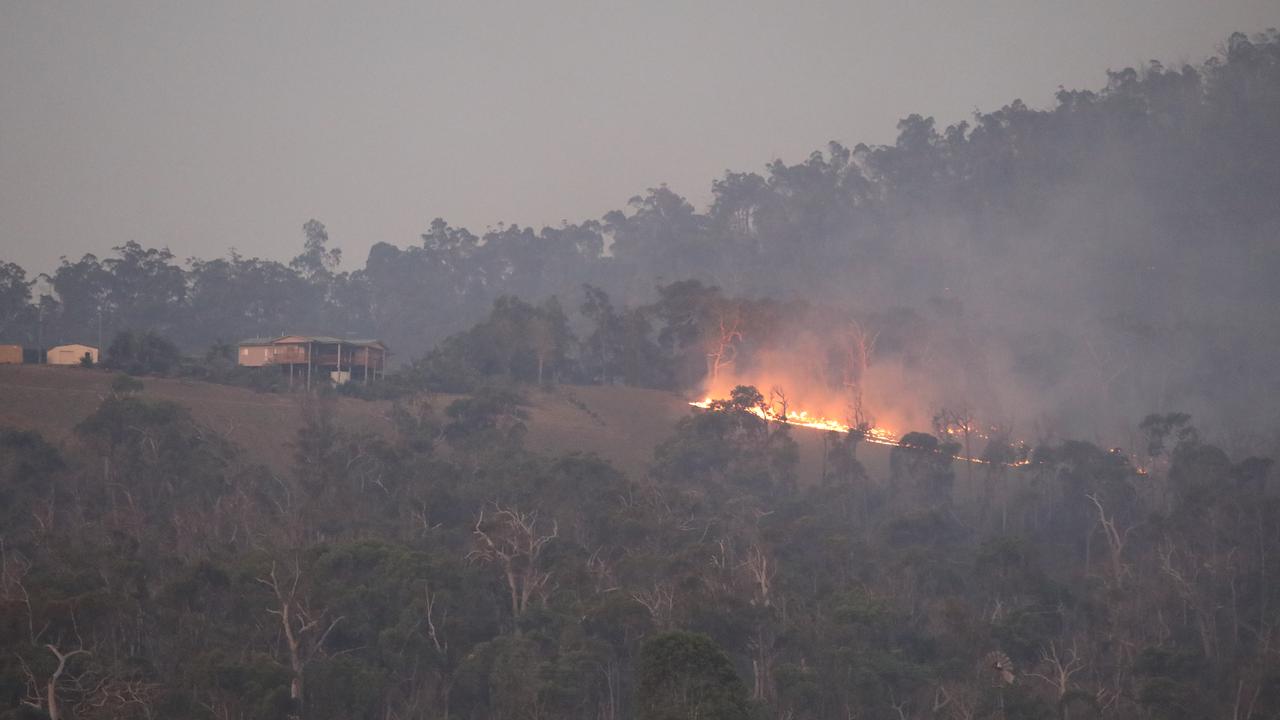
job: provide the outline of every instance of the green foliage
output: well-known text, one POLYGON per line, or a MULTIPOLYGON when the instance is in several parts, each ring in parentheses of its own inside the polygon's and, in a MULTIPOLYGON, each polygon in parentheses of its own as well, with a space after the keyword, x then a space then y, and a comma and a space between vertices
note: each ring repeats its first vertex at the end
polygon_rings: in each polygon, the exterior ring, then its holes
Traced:
POLYGON ((150 402, 132 394, 113 394, 105 399, 97 410, 76 426, 76 434, 99 460, 106 486, 92 489, 96 495, 117 488, 124 489, 131 505, 142 511, 149 522, 161 523, 176 504, 188 504, 191 509, 208 509, 229 491, 228 463, 233 451, 228 444, 198 425, 185 408, 169 401, 150 402))
POLYGON ((724 652, 706 636, 682 632, 658 634, 646 641, 641 650, 639 664, 638 696, 641 700, 637 717, 643 720, 674 720, 686 718, 705 718, 717 720, 746 720, 752 716, 745 689, 724 652))
POLYGON ((122 371, 132 375, 167 375, 178 367, 181 357, 177 347, 166 338, 152 331, 138 333, 128 330, 122 330, 116 335, 107 349, 103 363, 105 367, 122 371))
POLYGON ((456 400, 446 407, 445 415, 448 419, 443 429, 443 435, 452 443, 477 449, 489 445, 519 445, 526 430, 524 422, 529 414, 522 408, 523 398, 514 392, 497 388, 485 387, 470 397, 456 400))
POLYGON ((899 493, 899 503, 909 506, 945 504, 951 496, 951 490, 955 477, 952 463, 960 448, 956 443, 940 441, 932 435, 921 432, 909 432, 903 436, 890 455, 891 476, 895 490, 899 493))
POLYGON ((560 377, 577 377, 570 358, 574 339, 567 318, 554 295, 537 307, 512 296, 502 296, 493 302, 488 318, 466 331, 446 338, 428 354, 387 379, 387 386, 373 391, 373 397, 400 397, 415 392, 469 393, 498 379, 540 384, 551 383, 560 377))
POLYGON ((351 656, 339 656, 317 662, 307 670, 311 690, 306 697, 306 717, 321 720, 380 720, 383 716, 378 707, 386 691, 387 680, 383 671, 351 656))
POLYGON ((1155 677, 1142 682, 1137 700, 1149 711, 1158 717, 1178 720, 1204 717, 1204 706, 1195 686, 1177 682, 1167 677, 1155 677))
POLYGON ((579 355, 583 379, 604 384, 622 382, 628 385, 643 387, 669 387, 672 381, 668 357, 654 340, 651 308, 643 307, 619 310, 615 307, 606 291, 589 284, 582 284, 584 299, 580 309, 582 315, 590 324, 591 332, 582 339, 579 355))
POLYGON ((1196 441, 1197 435, 1196 429, 1188 424, 1191 416, 1185 413, 1150 414, 1141 421, 1139 428, 1147 437, 1147 453, 1154 457, 1162 455, 1166 449, 1165 445, 1168 438, 1172 435, 1179 443, 1196 441))
POLYGON ((242 658, 229 657, 221 650, 215 649, 199 656, 195 662, 197 677, 209 688, 211 696, 256 720, 284 720, 292 715, 295 709, 289 695, 289 670, 262 653, 252 653, 242 658))
POLYGON ((113 394, 119 396, 124 396, 139 393, 144 389, 144 384, 132 376, 125 374, 119 374, 113 380, 110 387, 113 394))
POLYGON ((736 493, 743 491, 765 497, 791 485, 799 452, 786 424, 768 422, 750 410, 763 406, 763 397, 754 387, 740 386, 734 390, 730 399, 714 403, 710 411, 693 415, 680 421, 673 437, 659 446, 655 453, 655 474, 675 482, 679 478, 696 477, 702 479, 707 488, 736 493))
POLYGON ((765 404, 763 395, 753 386, 745 386, 739 385, 732 390, 727 408, 730 409, 744 411, 749 411, 755 408, 763 408, 765 404))
POLYGON ((34 522, 29 509, 44 501, 60 499, 54 476, 65 468, 65 460, 57 448, 50 444, 38 433, 0 428, 0 525, 12 532, 28 527, 34 522))
POLYGON ((0 262, 0 337, 9 340, 17 337, 21 337, 20 333, 35 319, 36 310, 30 303, 32 298, 31 287, 34 281, 28 281, 26 270, 14 263, 8 262, 0 262))
MULTIPOLYGON (((173 373, 185 378, 251 389, 257 392, 270 393, 284 392, 290 388, 287 374, 280 372, 280 368, 262 368, 242 366, 237 363, 236 346, 218 339, 207 349, 202 357, 183 358, 173 373)), ((352 382, 343 385, 338 389, 355 394, 366 388, 365 384, 352 382)))

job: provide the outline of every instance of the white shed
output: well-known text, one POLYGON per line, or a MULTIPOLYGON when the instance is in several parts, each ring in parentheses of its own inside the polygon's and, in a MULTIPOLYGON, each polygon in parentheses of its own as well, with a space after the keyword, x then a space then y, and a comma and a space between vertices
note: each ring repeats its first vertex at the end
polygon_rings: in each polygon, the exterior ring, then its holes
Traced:
POLYGON ((95 347, 79 344, 67 344, 50 348, 47 353, 47 363, 55 365, 78 365, 87 353, 95 365, 99 362, 99 350, 95 347))

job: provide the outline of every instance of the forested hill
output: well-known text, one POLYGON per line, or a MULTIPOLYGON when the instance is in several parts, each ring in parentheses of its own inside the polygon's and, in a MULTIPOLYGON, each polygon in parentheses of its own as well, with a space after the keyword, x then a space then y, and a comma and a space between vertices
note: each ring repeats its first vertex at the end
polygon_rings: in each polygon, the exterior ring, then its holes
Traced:
POLYGON ((628 307, 651 301, 655 286, 693 277, 737 296, 804 299, 867 314, 940 302, 960 309, 967 332, 983 338, 984 365, 1042 395, 1079 399, 1132 418, 1153 409, 1184 408, 1240 433, 1276 425, 1274 414, 1251 401, 1280 391, 1280 327, 1274 322, 1280 257, 1280 34, 1228 37, 1220 54, 1192 67, 1146 66, 1109 72, 1097 90, 1061 89, 1052 108, 1031 108, 1018 101, 944 128, 920 114, 903 118, 893 146, 832 144, 799 163, 771 161, 762 172, 729 172, 714 181, 711 206, 697 210, 669 187, 651 188, 604 217, 539 229, 503 225, 480 234, 437 220, 409 247, 379 242, 360 268, 346 269, 340 252, 319 221, 305 223, 303 251, 289 263, 240 255, 184 261, 159 248, 130 243, 101 258, 89 255, 51 270, 0 265, 0 340, 30 345, 111 338, 118 329, 155 330, 193 351, 219 341, 290 331, 383 338, 404 362, 481 318, 496 299, 507 294, 534 301, 557 295, 565 307, 577 307, 586 282, 628 307), (50 271, 50 282, 31 285, 39 270, 50 271))
MULTIPOLYGON (((592 453, 537 451, 540 401, 492 386, 445 403, 414 396, 384 407, 384 423, 350 423, 352 408, 333 393, 262 396, 255 410, 290 404, 297 414, 269 416, 280 460, 268 468, 231 440, 226 414, 173 402, 248 391, 100 374, 111 381, 77 405, 84 414, 63 437, 0 426, 0 720, 228 720, 594 720, 910 718, 973 720, 1275 718, 1280 710, 1280 503, 1267 489, 1271 460, 1231 456, 1206 440, 1184 414, 1155 415, 1143 424, 1145 471, 1121 454, 1080 440, 1041 444, 1023 458, 990 444, 981 463, 958 462, 956 437, 910 433, 874 468, 859 434, 823 434, 761 419, 764 398, 753 388, 674 421, 642 467, 625 473, 592 453), (818 477, 801 477, 798 435, 819 436, 824 453, 818 477)), ((615 442, 642 445, 647 437, 625 422, 653 422, 658 413, 626 387, 585 389, 575 412, 599 408, 600 395, 617 395, 621 406, 576 424, 608 424, 615 442)), ((34 373, 63 375, 45 389, 62 390, 101 373, 95 369, 6 367, 0 377, 30 388, 34 373)))

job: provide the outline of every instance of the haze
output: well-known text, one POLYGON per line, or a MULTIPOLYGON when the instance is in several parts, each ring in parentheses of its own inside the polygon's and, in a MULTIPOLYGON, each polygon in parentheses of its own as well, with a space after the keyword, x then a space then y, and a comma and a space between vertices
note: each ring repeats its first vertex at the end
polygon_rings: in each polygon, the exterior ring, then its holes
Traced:
POLYGON ((1102 3, 776 6, 742 3, 384 8, 10 3, 0 11, 0 702, 0 720, 162 718, 205 720, 1137 719, 1280 718, 1280 227, 1280 4, 1102 3))
POLYGON ((795 161, 832 138, 849 144, 893 142, 896 120, 912 112, 935 116, 941 126, 1020 97, 1033 107, 1048 105, 1053 87, 1097 87, 1104 68, 1199 59, 1230 32, 1277 25, 1280 11, 1264 0, 1224 3, 1142 1, 1116 6, 1102 2, 809 3, 751 2, 610 4, 577 2, 384 4, 375 9, 295 3, 6 3, 0 10, 0 240, 6 258, 37 272, 53 270, 60 255, 101 254, 129 240, 171 248, 179 257, 223 255, 231 246, 246 254, 287 259, 301 243, 299 226, 311 216, 323 220, 351 266, 359 266, 372 242, 412 243, 436 215, 478 231, 503 221, 539 225, 594 218, 663 181, 701 207, 709 200, 710 181, 726 169, 755 170, 773 157, 795 161))

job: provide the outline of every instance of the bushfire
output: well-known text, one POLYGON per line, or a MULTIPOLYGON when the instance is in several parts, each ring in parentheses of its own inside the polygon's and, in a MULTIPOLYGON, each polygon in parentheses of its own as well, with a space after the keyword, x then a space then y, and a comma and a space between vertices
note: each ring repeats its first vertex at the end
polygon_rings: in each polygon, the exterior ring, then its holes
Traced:
MULTIPOLYGON (((747 411, 768 421, 779 422, 814 429, 847 433, 854 429, 847 424, 830 418, 810 415, 807 411, 788 411, 784 414, 772 407, 763 407, 755 406, 747 411)), ((884 427, 870 427, 863 431, 864 441, 886 445, 898 445, 899 439, 896 434, 884 427)), ((710 409, 715 400, 709 396, 702 400, 690 402, 691 406, 703 409, 710 409)))
MULTIPOLYGON (((774 422, 820 430, 848 433, 856 429, 846 423, 830 418, 812 415, 806 411, 785 410, 785 413, 772 406, 755 406, 748 409, 749 412, 767 421, 774 422)), ((881 426, 872 426, 861 429, 863 441, 881 445, 896 446, 900 444, 900 438, 897 433, 881 426)), ((711 409, 716 401, 713 397, 706 397, 701 400, 688 402, 690 406, 706 410, 711 409)), ((972 463, 989 464, 988 460, 956 454, 955 459, 972 463)), ((1006 465, 1014 467, 1030 464, 1029 458, 1023 457, 1006 465)), ((986 438, 986 436, 978 433, 978 437, 986 438)))

